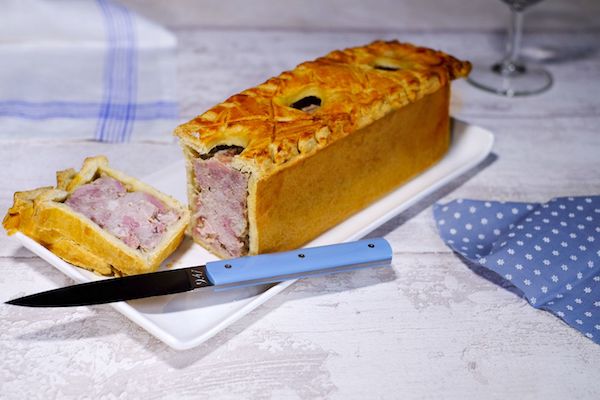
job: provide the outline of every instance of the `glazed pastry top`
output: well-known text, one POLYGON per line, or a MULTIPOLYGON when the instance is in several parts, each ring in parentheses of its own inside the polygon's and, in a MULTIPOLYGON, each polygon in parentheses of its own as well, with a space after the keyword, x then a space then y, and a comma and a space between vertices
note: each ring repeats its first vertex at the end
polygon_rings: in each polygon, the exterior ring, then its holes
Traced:
POLYGON ((472 65, 467 61, 461 61, 442 52, 395 41, 376 41, 366 46, 334 51, 323 57, 298 65, 294 70, 285 72, 257 86, 235 95, 175 129, 175 133, 181 141, 204 155, 219 146, 239 146, 244 148, 237 158, 254 170, 261 170, 266 173, 286 163, 309 155, 318 149, 374 122, 388 113, 416 101, 448 84, 450 80, 468 75, 472 65))

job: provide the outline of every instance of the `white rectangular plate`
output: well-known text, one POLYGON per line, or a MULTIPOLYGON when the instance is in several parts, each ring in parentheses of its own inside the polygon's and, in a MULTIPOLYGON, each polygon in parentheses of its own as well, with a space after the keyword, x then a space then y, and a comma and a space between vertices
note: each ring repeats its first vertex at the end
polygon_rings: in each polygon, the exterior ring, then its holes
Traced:
MULTIPOLYGON (((286 281, 279 284, 217 292, 210 289, 205 289, 180 294, 111 304, 114 308, 173 348, 181 350, 191 348, 200 344, 291 285, 295 281, 286 281)), ((454 120, 452 143, 449 152, 440 162, 398 189, 325 233, 306 246, 312 246, 357 240, 442 186, 478 164, 490 153, 493 143, 493 134, 485 129, 454 120)), ((183 160, 157 172, 143 180, 186 203, 186 186, 183 160)), ((15 235, 24 246, 76 281, 81 282, 103 279, 90 272, 67 263, 31 239, 21 234, 15 235)), ((187 237, 177 251, 163 263, 161 269, 200 265, 216 258, 187 237)))

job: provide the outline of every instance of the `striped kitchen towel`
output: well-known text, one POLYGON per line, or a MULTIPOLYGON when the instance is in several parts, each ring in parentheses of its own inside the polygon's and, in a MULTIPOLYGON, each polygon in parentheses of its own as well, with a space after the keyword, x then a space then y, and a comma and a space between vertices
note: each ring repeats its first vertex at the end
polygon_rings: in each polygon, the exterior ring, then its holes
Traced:
POLYGON ((133 13, 118 3, 107 0, 3 0, 0 19, 0 141, 65 139, 122 142, 133 140, 172 141, 170 133, 177 122, 176 83, 176 37, 165 29, 133 13))

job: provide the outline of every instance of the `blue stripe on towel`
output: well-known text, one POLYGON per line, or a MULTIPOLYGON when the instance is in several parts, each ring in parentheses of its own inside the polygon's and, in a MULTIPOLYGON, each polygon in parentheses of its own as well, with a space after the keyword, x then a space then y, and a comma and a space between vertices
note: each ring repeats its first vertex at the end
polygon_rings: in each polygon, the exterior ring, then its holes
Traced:
MULTIPOLYGON (((27 119, 38 120, 53 118, 92 119, 97 119, 102 110, 106 107, 106 103, 86 102, 63 102, 59 101, 37 102, 31 102, 19 100, 9 100, 5 101, 0 101, 0 117, 15 117, 27 119)), ((168 101, 159 101, 155 102, 118 104, 110 105, 114 108, 113 119, 127 118, 132 121, 131 111, 128 113, 126 108, 135 109, 135 120, 173 119, 177 118, 178 112, 177 103, 168 101)))
POLYGON ((136 116, 136 103, 135 103, 137 96, 137 67, 137 48, 136 43, 137 43, 135 31, 134 22, 129 11, 125 8, 125 19, 126 23, 129 28, 127 31, 131 36, 131 41, 132 45, 129 49, 130 62, 128 64, 128 73, 129 79, 127 87, 128 91, 128 99, 129 99, 127 112, 128 118, 126 121, 127 123, 125 128, 123 140, 129 141, 130 139, 133 127, 133 122, 136 116))
POLYGON ((131 119, 135 117, 135 103, 137 80, 136 67, 135 37, 133 23, 130 14, 126 8, 105 0, 97 0, 104 15, 106 24, 108 44, 107 59, 105 67, 105 88, 104 105, 100 111, 96 139, 113 142, 122 142, 129 138, 133 124, 131 119), (124 106, 117 108, 116 103, 124 106))
POLYGON ((115 48, 114 44, 115 40, 115 30, 112 22, 113 20, 112 15, 109 11, 107 3, 103 0, 98 0, 98 4, 104 16, 106 28, 106 32, 108 44, 108 50, 106 56, 104 71, 104 99, 101 111, 98 116, 98 122, 96 134, 96 139, 101 140, 105 140, 105 130, 107 119, 106 119, 112 98, 112 91, 114 76, 112 70, 115 65, 115 48))

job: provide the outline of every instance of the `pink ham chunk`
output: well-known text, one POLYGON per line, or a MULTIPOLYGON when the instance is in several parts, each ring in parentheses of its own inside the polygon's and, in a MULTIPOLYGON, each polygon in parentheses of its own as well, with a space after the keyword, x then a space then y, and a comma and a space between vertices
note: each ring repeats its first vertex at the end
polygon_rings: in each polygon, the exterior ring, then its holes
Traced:
POLYGON ((194 214, 195 224, 192 234, 211 247, 218 253, 236 257, 246 254, 248 250, 247 196, 248 180, 248 175, 237 170, 230 165, 232 159, 239 151, 235 149, 227 149, 216 152, 213 157, 206 159, 196 159, 194 166, 195 183, 199 192, 195 206, 194 214))
POLYGON ((168 207, 155 197, 145 192, 128 192, 121 182, 109 177, 101 177, 89 184, 83 185, 75 190, 64 203, 76 211, 82 213, 104 229, 123 241, 127 245, 135 249, 150 250, 154 249, 170 226, 178 221, 180 217, 176 211, 168 207))

